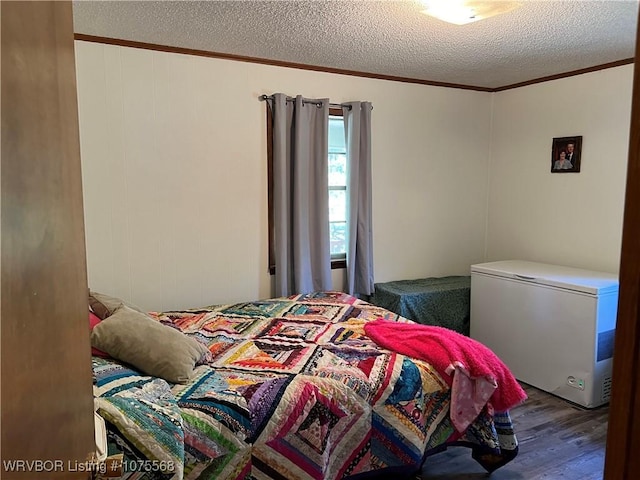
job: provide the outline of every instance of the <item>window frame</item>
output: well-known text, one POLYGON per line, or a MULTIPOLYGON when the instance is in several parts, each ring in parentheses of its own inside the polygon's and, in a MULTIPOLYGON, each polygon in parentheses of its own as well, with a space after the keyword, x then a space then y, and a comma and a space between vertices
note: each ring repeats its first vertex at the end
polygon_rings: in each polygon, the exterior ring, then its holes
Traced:
MULTIPOLYGON (((275 238, 274 215, 273 192, 273 143, 272 139, 273 131, 273 124, 272 109, 270 103, 266 102, 266 123, 267 145, 267 165, 268 187, 268 254, 269 272, 271 275, 275 274, 276 267, 275 262, 275 238)), ((346 254, 338 258, 331 257, 331 269, 346 269, 346 254)), ((344 117, 342 109, 338 108, 329 108, 329 116, 335 116, 344 117)))
MULTIPOLYGON (((332 269, 342 268, 346 268, 346 250, 344 254, 331 255, 332 269)), ((342 109, 338 108, 329 108, 329 116, 338 117, 342 118, 344 122, 344 115, 342 109)), ((327 191, 335 190, 340 191, 344 191, 346 196, 348 193, 348 184, 345 184, 344 187, 340 186, 329 186, 327 191)), ((345 221, 347 232, 349 228, 348 223, 348 211, 344 213, 346 214, 345 221)), ((346 156, 346 150, 345 153, 346 156)))

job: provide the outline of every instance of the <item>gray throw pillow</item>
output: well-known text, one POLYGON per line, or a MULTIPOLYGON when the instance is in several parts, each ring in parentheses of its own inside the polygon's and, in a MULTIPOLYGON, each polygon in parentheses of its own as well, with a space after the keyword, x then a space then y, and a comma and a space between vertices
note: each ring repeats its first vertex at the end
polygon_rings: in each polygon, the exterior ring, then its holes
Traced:
POLYGON ((114 313, 94 327, 91 334, 91 342, 92 346, 107 353, 112 357, 132 365, 145 374, 162 378, 172 383, 187 383, 192 376, 195 364, 209 351, 206 346, 175 329, 165 325, 145 314, 134 310, 122 304, 114 313))
POLYGON ((127 306, 131 309, 142 313, 146 313, 135 305, 128 303, 119 298, 92 291, 89 291, 89 304, 93 312, 102 320, 112 315, 122 304, 127 306))

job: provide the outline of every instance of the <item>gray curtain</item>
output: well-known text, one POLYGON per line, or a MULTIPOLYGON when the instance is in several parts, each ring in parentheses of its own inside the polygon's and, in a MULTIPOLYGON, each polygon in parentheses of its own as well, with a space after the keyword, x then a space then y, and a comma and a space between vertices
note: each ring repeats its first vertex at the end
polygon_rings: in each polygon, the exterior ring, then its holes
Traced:
POLYGON ((348 243, 346 259, 347 267, 347 293, 354 295, 372 295, 374 291, 372 227, 372 191, 371 168, 371 113, 372 107, 369 102, 351 102, 343 106, 347 152, 348 228, 348 243))
POLYGON ((332 289, 328 200, 328 125, 329 99, 316 100, 304 99, 300 96, 288 101, 285 94, 273 94, 273 186, 275 262, 275 295, 282 296, 332 289))

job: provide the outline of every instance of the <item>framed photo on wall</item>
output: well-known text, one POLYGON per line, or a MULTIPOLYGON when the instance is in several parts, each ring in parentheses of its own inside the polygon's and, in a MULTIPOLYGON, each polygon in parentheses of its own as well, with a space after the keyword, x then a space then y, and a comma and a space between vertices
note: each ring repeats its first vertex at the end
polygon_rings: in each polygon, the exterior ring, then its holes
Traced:
POLYGON ((574 136, 572 137, 567 137, 553 138, 552 146, 551 167, 551 173, 575 173, 580 172, 581 160, 581 150, 582 136, 574 136))

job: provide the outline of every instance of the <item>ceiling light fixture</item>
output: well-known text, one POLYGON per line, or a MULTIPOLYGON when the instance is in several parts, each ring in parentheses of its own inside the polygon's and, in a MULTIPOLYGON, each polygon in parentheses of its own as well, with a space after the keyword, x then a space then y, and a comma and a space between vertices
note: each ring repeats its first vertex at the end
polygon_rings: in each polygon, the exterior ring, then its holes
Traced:
POLYGON ((459 25, 463 25, 510 11, 520 6, 522 3, 510 1, 481 1, 449 0, 420 0, 427 8, 421 12, 447 22, 459 25))

